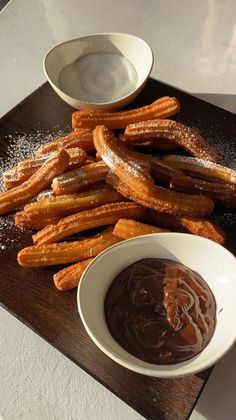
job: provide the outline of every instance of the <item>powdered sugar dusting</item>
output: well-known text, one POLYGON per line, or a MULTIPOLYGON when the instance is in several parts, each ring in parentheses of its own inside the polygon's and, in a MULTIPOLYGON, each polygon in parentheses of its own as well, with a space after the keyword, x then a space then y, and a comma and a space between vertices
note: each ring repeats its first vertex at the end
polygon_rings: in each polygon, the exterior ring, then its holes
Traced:
POLYGON ((197 158, 185 156, 173 155, 168 155, 163 158, 168 163, 174 162, 175 163, 182 162, 182 166, 180 166, 180 169, 192 170, 194 173, 194 169, 198 174, 198 168, 200 169, 199 174, 205 175, 211 177, 218 177, 223 179, 227 182, 236 184, 236 171, 231 168, 217 164, 213 162, 197 158))
POLYGON ((0 216, 0 252, 9 251, 9 249, 12 249, 16 247, 20 242, 24 234, 24 230, 22 229, 17 228, 14 223, 14 217, 13 215, 9 215, 7 216, 0 216))
MULTIPOLYGON (((64 129, 53 133, 38 131, 32 134, 21 135, 14 133, 5 138, 6 142, 6 148, 4 151, 4 156, 0 156, 0 191, 5 191, 2 174, 7 170, 8 170, 14 166, 21 160, 25 159, 34 155, 35 151, 43 144, 56 138, 64 135, 68 133, 70 129, 64 129)), ((18 245, 25 234, 25 230, 17 228, 14 223, 14 215, 0 216, 0 252, 2 253, 14 248, 18 245)))
POLYGON ((14 166, 20 161, 29 157, 32 157, 37 149, 43 144, 44 144, 68 133, 69 129, 65 130, 61 130, 53 133, 44 131, 38 131, 32 134, 19 135, 16 133, 10 135, 6 138, 7 144, 5 155, 0 157, 0 191, 3 191, 5 189, 3 183, 2 174, 6 171, 10 169, 14 166))
POLYGON ((233 210, 231 211, 226 211, 222 214, 214 214, 213 212, 212 217, 213 221, 219 225, 223 230, 225 229, 236 225, 236 214, 233 210))
POLYGON ((235 119, 231 125, 228 119, 224 116, 219 116, 218 122, 216 119, 213 122, 211 117, 204 113, 204 115, 193 114, 193 112, 186 109, 185 110, 184 114, 180 114, 177 118, 183 123, 189 126, 196 128, 204 139, 216 148, 219 153, 220 157, 219 163, 227 166, 233 169, 236 169, 236 150, 235 143, 236 139, 235 130, 235 119), (225 124, 224 120, 227 120, 227 124, 225 124))

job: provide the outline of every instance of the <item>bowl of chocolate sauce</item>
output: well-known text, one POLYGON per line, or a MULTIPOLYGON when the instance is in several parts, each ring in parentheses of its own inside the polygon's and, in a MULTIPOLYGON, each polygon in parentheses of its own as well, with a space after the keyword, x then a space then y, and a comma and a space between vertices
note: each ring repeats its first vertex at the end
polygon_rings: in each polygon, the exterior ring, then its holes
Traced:
POLYGON ((203 370, 216 363, 235 342, 236 332, 232 322, 236 315, 236 261, 234 256, 222 246, 204 238, 188 234, 174 233, 162 233, 142 236, 116 244, 96 257, 86 270, 80 282, 78 290, 78 307, 80 316, 88 333, 97 346, 114 361, 131 370, 149 376, 168 378, 192 374, 203 370))

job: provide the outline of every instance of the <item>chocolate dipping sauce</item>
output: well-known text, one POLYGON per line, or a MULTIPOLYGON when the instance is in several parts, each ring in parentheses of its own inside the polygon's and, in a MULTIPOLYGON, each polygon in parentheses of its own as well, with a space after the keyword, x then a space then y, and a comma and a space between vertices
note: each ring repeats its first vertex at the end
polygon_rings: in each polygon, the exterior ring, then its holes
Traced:
POLYGON ((114 279, 107 293, 105 300, 105 315, 107 324, 111 334, 118 343, 131 354, 147 362, 157 364, 171 364, 181 362, 193 357, 203 350, 209 342, 214 332, 216 321, 216 306, 214 297, 210 289, 202 277, 180 263, 166 259, 146 258, 131 264, 114 279))

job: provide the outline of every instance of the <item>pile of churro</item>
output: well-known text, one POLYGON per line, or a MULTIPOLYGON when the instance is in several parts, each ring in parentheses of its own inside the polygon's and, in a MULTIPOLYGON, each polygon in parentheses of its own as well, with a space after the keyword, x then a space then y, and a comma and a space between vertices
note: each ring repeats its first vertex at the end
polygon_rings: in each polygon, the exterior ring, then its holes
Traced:
POLYGON ((123 240, 145 234, 171 231, 186 232, 206 237, 221 244, 225 242, 225 234, 208 216, 212 213, 215 204, 227 207, 236 207, 236 172, 220 164, 218 152, 203 138, 197 130, 170 119, 174 115, 180 110, 179 101, 173 97, 163 97, 151 104, 140 108, 112 113, 79 111, 72 113, 72 133, 45 144, 36 151, 34 156, 20 162, 3 174, 3 180, 7 190, 0 194, 0 215, 16 210, 15 223, 17 227, 34 230, 32 237, 33 245, 22 249, 18 254, 18 262, 23 268, 68 265, 54 275, 54 283, 58 290, 62 291, 71 289, 77 286, 85 269, 95 256, 107 248, 123 240), (95 234, 90 231, 95 228, 104 229, 95 234), (86 232, 83 237, 76 235, 86 232))

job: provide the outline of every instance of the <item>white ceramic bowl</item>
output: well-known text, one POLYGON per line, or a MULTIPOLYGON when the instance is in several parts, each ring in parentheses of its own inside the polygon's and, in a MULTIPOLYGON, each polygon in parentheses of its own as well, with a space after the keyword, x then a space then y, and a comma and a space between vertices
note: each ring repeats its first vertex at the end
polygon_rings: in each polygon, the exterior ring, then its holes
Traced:
MULTIPOLYGON (((153 54, 151 48, 145 41, 138 37, 129 34, 119 33, 105 33, 90 35, 67 41, 58 45, 49 51, 44 59, 44 71, 49 82, 58 95, 68 104, 77 109, 112 111, 117 110, 125 106, 133 100, 140 92, 144 86, 152 69, 153 61, 153 54), (73 63, 77 63, 80 58, 92 53, 112 53, 124 57, 130 61, 134 67, 137 76, 133 82, 133 87, 131 91, 118 99, 99 102, 95 102, 87 101, 76 96, 76 84, 79 88, 80 78, 76 79, 74 83, 75 88, 73 92, 73 83, 69 90, 63 86, 61 78, 62 71, 66 74, 71 74, 71 81, 74 73, 67 73, 73 70, 73 63), (65 73, 66 66, 68 66, 65 73)), ((115 76, 112 80, 113 84, 117 83, 115 76)))
POLYGON ((78 291, 78 307, 81 318, 87 332, 99 348, 109 357, 121 365, 138 373, 154 377, 171 378, 195 373, 203 370, 216 363, 230 348, 236 339, 235 321, 236 317, 236 261, 234 256, 223 247, 210 240, 195 235, 176 233, 161 233, 142 236, 125 241, 111 247, 102 253, 89 265, 81 279, 78 291), (193 358, 181 363, 169 365, 156 365, 145 362, 128 353, 114 340, 109 331, 104 317, 104 298, 111 283, 118 273, 133 262, 146 257, 153 257, 164 258, 179 261, 200 274, 209 285, 215 297, 217 308, 217 321, 215 331, 211 340, 205 349, 199 354, 193 358))

